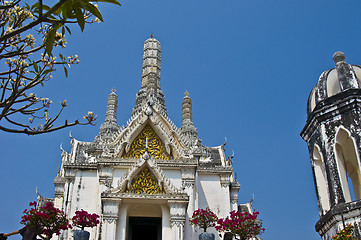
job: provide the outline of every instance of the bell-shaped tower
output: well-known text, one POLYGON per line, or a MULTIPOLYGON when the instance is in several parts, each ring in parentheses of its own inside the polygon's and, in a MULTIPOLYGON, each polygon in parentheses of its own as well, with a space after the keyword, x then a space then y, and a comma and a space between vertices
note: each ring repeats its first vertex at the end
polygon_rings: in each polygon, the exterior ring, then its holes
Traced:
POLYGON ((329 240, 338 230, 343 229, 345 225, 352 224, 355 228, 355 237, 360 240, 361 204, 361 170, 360 172, 361 141, 361 66, 347 64, 345 60, 345 55, 341 52, 336 52, 333 57, 335 64, 335 68, 326 71, 322 73, 317 84, 312 90, 308 100, 307 109, 307 121, 305 126, 301 133, 302 138, 307 142, 310 156, 319 208, 320 219, 315 226, 316 230, 321 236, 323 240, 329 240))

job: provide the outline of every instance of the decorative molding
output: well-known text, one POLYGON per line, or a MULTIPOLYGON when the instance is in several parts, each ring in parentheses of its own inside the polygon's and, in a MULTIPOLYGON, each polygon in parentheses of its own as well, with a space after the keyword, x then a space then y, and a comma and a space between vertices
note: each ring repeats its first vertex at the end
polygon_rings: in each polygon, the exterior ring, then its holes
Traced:
POLYGON ((118 218, 119 204, 121 203, 121 199, 116 199, 102 198, 103 208, 103 218, 107 219, 111 219, 118 218))
POLYGON ((225 188, 230 186, 230 174, 220 174, 220 181, 221 187, 225 188))
POLYGON ((118 217, 108 216, 103 216, 103 223, 116 224, 116 223, 118 219, 118 217))

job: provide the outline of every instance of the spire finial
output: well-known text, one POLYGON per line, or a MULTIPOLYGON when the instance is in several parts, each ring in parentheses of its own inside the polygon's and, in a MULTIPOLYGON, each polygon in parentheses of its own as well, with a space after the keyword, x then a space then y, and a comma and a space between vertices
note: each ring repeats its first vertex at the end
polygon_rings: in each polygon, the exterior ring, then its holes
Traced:
POLYGON ((184 95, 188 97, 189 96, 189 92, 186 90, 184 94, 186 94, 184 95))
POLYGON ((345 54, 343 52, 339 51, 337 52, 335 52, 333 56, 333 59, 335 63, 341 62, 345 60, 345 54))
POLYGON ((154 36, 152 32, 149 37, 152 38, 154 38, 154 36))
POLYGON ((117 90, 113 87, 111 91, 113 92, 111 93, 115 93, 116 91, 117 90))

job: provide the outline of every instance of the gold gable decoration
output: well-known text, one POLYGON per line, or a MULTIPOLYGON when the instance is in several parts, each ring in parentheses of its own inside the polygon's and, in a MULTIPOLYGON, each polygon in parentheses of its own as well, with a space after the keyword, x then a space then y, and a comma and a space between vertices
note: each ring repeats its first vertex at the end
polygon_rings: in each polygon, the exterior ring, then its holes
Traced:
POLYGON ((144 168, 134 180, 130 188, 127 192, 131 192, 137 194, 160 194, 165 192, 158 186, 158 184, 157 179, 154 177, 148 168, 144 168))
POLYGON ((164 151, 164 146, 162 142, 150 125, 146 125, 139 135, 136 137, 132 144, 128 153, 123 153, 123 158, 134 158, 138 159, 145 153, 146 149, 146 142, 148 146, 148 153, 152 158, 156 159, 160 159, 169 160, 170 156, 164 151))

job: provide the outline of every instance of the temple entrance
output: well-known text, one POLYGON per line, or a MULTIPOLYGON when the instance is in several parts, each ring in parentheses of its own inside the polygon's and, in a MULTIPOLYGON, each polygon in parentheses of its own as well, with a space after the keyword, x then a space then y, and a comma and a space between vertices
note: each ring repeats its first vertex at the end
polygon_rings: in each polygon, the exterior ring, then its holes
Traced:
POLYGON ((162 235, 161 218, 145 217, 129 217, 129 232, 128 230, 129 235, 128 239, 131 240, 145 240, 143 239, 152 240, 160 240, 162 239, 162 235))

